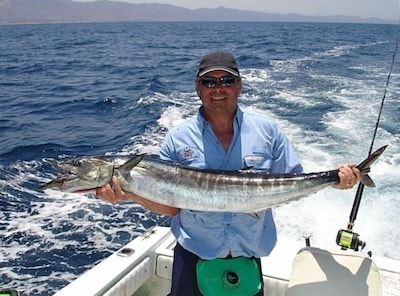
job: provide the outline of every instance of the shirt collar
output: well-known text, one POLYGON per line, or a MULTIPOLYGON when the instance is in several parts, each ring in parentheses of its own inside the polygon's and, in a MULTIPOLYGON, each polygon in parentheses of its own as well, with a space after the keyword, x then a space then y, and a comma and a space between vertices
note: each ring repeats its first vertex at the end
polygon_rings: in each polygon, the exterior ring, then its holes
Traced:
MULTIPOLYGON (((197 118, 198 124, 202 132, 204 129, 208 124, 208 123, 205 119, 202 114, 203 112, 203 106, 201 106, 198 111, 197 118)), ((234 119, 234 121, 240 129, 243 119, 243 112, 240 107, 237 107, 236 113, 234 119)))

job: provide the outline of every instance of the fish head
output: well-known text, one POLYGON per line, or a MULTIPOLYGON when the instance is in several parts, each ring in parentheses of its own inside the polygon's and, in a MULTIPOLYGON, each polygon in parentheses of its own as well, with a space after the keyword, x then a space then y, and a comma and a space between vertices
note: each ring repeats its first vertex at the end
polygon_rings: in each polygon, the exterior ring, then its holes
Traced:
POLYGON ((97 157, 91 157, 87 158, 76 158, 62 161, 51 159, 45 159, 44 161, 51 164, 57 171, 66 175, 62 175, 41 186, 40 189, 44 190, 49 189, 54 189, 66 192, 74 192, 94 189, 98 187, 102 187, 111 181, 111 179, 114 173, 114 166, 113 162, 97 157))

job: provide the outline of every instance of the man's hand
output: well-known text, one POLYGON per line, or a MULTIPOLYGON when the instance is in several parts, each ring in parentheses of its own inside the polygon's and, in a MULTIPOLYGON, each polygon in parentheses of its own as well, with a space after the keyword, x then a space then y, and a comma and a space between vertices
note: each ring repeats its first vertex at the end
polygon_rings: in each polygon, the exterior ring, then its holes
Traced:
POLYGON ((361 178, 361 173, 359 169, 357 168, 355 164, 344 164, 338 166, 339 172, 339 176, 340 180, 339 182, 332 185, 332 187, 336 188, 337 189, 349 189, 355 187, 353 186, 357 184, 360 182, 361 178))
POLYGON ((104 186, 96 189, 96 196, 108 202, 112 203, 121 202, 119 201, 133 200, 134 198, 133 194, 131 193, 126 193, 122 190, 118 180, 114 175, 111 182, 111 184, 107 184, 104 186))

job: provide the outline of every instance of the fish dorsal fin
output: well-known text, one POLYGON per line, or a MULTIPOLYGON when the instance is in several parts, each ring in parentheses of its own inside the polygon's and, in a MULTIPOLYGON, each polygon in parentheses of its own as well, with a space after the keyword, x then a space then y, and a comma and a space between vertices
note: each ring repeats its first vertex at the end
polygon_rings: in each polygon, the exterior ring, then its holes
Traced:
POLYGON ((120 166, 117 168, 124 170, 129 171, 133 168, 143 159, 146 154, 144 153, 145 154, 136 155, 134 156, 130 159, 120 166))

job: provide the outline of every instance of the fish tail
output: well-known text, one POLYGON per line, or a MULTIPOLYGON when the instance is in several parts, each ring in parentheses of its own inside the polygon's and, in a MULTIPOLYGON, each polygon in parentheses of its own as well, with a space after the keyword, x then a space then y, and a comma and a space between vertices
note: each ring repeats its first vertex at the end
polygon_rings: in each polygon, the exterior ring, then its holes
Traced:
POLYGON ((370 172, 370 165, 376 161, 378 157, 382 154, 387 147, 389 145, 385 145, 375 151, 359 164, 358 163, 357 167, 360 171, 362 175, 361 179, 361 183, 368 187, 375 187, 375 184, 371 177, 367 174, 370 172))

